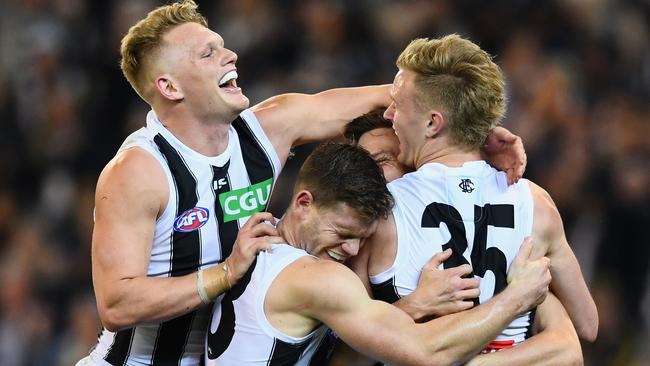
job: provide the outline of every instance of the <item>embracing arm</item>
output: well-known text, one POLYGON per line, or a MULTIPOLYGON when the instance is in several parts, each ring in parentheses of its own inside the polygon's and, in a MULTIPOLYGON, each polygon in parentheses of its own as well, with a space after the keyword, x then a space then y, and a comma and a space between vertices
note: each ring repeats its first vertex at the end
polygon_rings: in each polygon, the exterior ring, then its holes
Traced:
POLYGON ((527 158, 521 138, 503 127, 497 126, 491 130, 486 140, 485 144, 481 149, 482 158, 500 170, 506 172, 508 180, 508 184, 512 184, 518 181, 523 175, 527 162, 527 158))
MULTIPOLYGON (((422 268, 416 289, 406 296, 402 297, 392 304, 409 314, 416 322, 469 309, 474 306, 473 299, 479 296, 479 280, 474 278, 463 278, 471 273, 471 267, 466 265, 445 269, 439 269, 442 263, 451 256, 451 250, 446 250, 433 256, 422 268)), ((396 227, 394 217, 391 213, 379 225, 375 233, 367 240, 357 256, 351 258, 350 267, 361 279, 364 284, 369 288, 369 274, 374 273, 380 273, 391 267, 395 259, 397 244, 396 227)))
MULTIPOLYGON (((106 166, 99 179, 96 192, 95 223, 92 242, 92 261, 93 281, 99 314, 104 326, 113 331, 144 323, 156 323, 188 313, 202 305, 197 286, 197 272, 177 277, 147 277, 156 219, 166 206, 169 193, 165 174, 160 165, 149 153, 139 148, 133 148, 121 153, 106 166)), ((269 247, 259 240, 247 239, 245 243, 234 249, 229 261, 229 271, 225 271, 222 264, 203 270, 203 279, 209 293, 220 293, 228 289, 228 283, 235 283, 241 276, 242 267, 248 268, 258 249, 269 247)))
POLYGON ((598 315, 596 306, 584 279, 578 262, 565 236, 562 220, 556 206, 548 193, 540 187, 531 182, 530 186, 534 201, 534 217, 533 232, 534 240, 542 242, 547 249, 546 253, 540 253, 549 257, 552 263, 551 273, 553 277, 551 289, 561 302, 572 320, 578 335, 581 339, 592 342, 596 339, 598 331, 598 315))
POLYGON ((351 120, 377 107, 389 105, 389 91, 390 85, 332 89, 311 95, 307 94, 284 94, 272 97, 256 105, 252 109, 281 159, 285 161, 291 147, 334 137, 342 134, 345 124, 351 120))
POLYGON ((519 258, 518 275, 505 290, 484 304, 467 311, 443 317, 418 325, 405 313, 386 303, 370 299, 358 278, 346 268, 336 263, 323 261, 312 272, 300 277, 305 279, 297 294, 300 303, 309 305, 300 310, 303 315, 322 321, 332 328, 343 341, 363 353, 383 361, 409 365, 450 365, 474 355, 498 334, 518 314, 539 302, 550 279, 547 268, 548 261, 527 262, 528 251, 519 258), (314 279, 319 279, 318 283, 314 283, 314 279))
POLYGON ((537 334, 527 339, 522 343, 514 347, 491 353, 479 355, 465 365, 469 366, 487 366, 494 365, 503 366, 526 365, 583 365, 581 346, 572 323, 561 302, 550 292, 544 302, 537 307, 535 319, 535 327, 537 334))
POLYGON ((420 274, 417 287, 413 292, 406 296, 401 298, 393 304, 404 311, 417 321, 433 318, 455 313, 472 308, 474 304, 472 300, 480 295, 479 280, 475 278, 463 278, 472 272, 471 266, 467 264, 442 270, 438 267, 451 256, 451 248, 435 255, 423 268, 420 274))

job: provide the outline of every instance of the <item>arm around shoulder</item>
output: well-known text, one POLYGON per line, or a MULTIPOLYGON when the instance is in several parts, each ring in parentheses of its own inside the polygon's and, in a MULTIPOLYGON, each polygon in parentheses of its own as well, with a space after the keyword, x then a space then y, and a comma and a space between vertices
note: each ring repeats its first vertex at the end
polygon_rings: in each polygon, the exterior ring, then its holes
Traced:
POLYGON ((297 93, 283 94, 272 97, 256 105, 252 109, 281 158, 286 157, 290 148, 299 145, 335 137, 342 134, 345 124, 351 120, 375 108, 388 105, 390 100, 389 95, 390 85, 330 89, 316 94, 301 94, 297 93))
POLYGON ((470 357, 481 349, 501 331, 526 305, 518 299, 525 296, 519 290, 507 289, 488 303, 468 311, 440 318, 421 324, 416 324, 407 314, 395 307, 383 302, 370 299, 357 276, 347 268, 335 262, 321 261, 300 276, 290 276, 300 289, 293 293, 296 301, 310 306, 301 307, 301 313, 308 317, 322 321, 332 328, 344 342, 360 352, 379 360, 406 365, 452 365, 470 357))

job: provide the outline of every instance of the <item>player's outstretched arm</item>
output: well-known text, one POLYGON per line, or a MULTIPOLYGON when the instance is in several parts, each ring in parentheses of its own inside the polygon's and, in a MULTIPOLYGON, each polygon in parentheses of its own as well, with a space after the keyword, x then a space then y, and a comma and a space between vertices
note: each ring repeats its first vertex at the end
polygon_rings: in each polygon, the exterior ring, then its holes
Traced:
POLYGON ((383 361, 407 365, 450 365, 471 357, 483 348, 516 316, 540 302, 550 281, 548 270, 548 260, 528 261, 530 249, 515 260, 513 279, 505 290, 485 304, 464 312, 443 317, 421 324, 415 323, 408 315, 391 305, 370 299, 357 276, 345 267, 335 262, 319 261, 313 265, 300 268, 306 273, 291 276, 294 300, 301 305, 298 309, 302 315, 325 322, 348 344, 362 353, 383 361))
MULTIPOLYGON (((132 148, 121 153, 106 166, 98 181, 95 200, 95 223, 92 242, 92 259, 93 281, 100 318, 107 329, 113 331, 144 323, 155 323, 182 315, 202 305, 197 286, 198 279, 197 272, 177 277, 148 277, 147 272, 156 220, 166 207, 169 193, 166 175, 158 161, 147 152, 139 148, 132 148)), ((233 249, 238 256, 233 262, 233 271, 225 271, 222 264, 204 271, 205 284, 220 293, 228 289, 228 284, 238 281, 237 273, 245 262, 240 251, 233 249)), ((271 246, 266 241, 245 238, 235 245, 246 247, 245 254, 271 246)), ((272 231, 268 231, 265 235, 274 235, 272 231)))
POLYGON ((539 253, 549 257, 553 263, 551 271, 553 278, 551 289, 561 302, 572 320, 578 335, 581 339, 592 342, 596 339, 598 331, 598 315, 596 306, 587 286, 581 271, 580 266, 566 238, 561 217, 550 195, 542 188, 531 182, 530 186, 534 200, 534 214, 533 233, 535 241, 540 241, 541 248, 546 248, 546 253, 539 253))
POLYGON ((285 161, 291 147, 307 143, 328 139, 342 134, 345 124, 351 120, 375 108, 389 105, 389 85, 333 89, 314 94, 301 94, 295 93, 278 95, 270 98, 256 105, 252 109, 270 140, 278 153, 281 161, 285 161))
POLYGON ((535 326, 536 334, 522 343, 514 347, 491 353, 479 355, 468 362, 465 366, 512 366, 519 365, 556 366, 583 365, 583 360, 581 347, 574 327, 563 306, 553 294, 549 293, 544 302, 537 307, 535 319, 535 326))

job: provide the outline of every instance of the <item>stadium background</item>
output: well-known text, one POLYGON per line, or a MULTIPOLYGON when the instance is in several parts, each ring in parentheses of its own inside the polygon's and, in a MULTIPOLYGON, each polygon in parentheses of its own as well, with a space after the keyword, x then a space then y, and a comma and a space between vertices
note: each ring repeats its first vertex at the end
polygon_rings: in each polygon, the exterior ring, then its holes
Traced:
MULTIPOLYGON (((313 92, 328 88, 392 82, 395 58, 413 36, 439 36, 452 32, 467 36, 495 56, 508 78, 509 110, 504 125, 524 138, 529 163, 526 175, 548 189, 561 211, 568 235, 598 305, 600 316, 600 334, 595 344, 583 344, 586 365, 648 365, 650 306, 649 274, 650 230, 650 3, 646 0, 378 1, 297 1, 241 0, 198 2, 211 25, 239 55, 239 83, 253 104, 283 91, 313 92)), ((126 83, 117 66, 119 40, 130 25, 159 3, 151 0, 90 1, 78 0, 1 0, 0 6, 0 245, 0 365, 71 365, 94 344, 99 327, 92 293, 90 257, 94 184, 102 167, 110 159, 125 136, 143 124, 147 108, 126 83)), ((275 192, 272 209, 279 216, 289 194, 292 174, 311 147, 298 148, 275 192)))

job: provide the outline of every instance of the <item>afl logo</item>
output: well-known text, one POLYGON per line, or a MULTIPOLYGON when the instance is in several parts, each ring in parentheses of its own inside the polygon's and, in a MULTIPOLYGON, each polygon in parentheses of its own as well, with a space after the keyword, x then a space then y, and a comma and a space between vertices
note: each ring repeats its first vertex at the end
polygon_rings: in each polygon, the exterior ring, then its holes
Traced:
POLYGON ((194 231, 198 229, 204 225, 208 220, 209 216, 209 212, 207 209, 200 207, 194 207, 194 208, 187 210, 177 217, 174 223, 174 230, 180 232, 189 232, 194 231))

